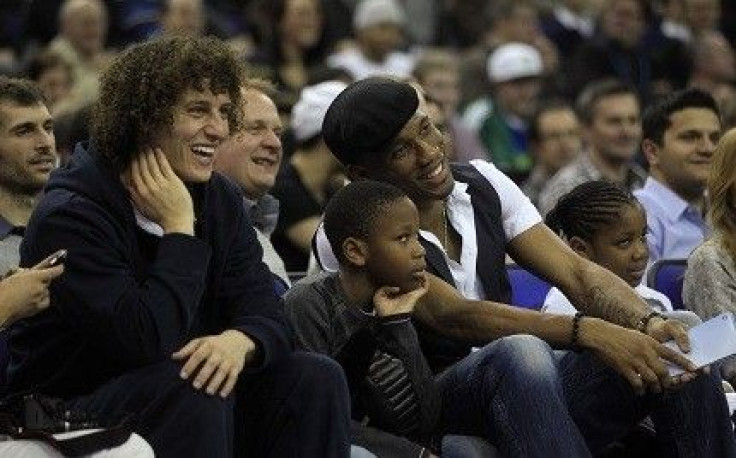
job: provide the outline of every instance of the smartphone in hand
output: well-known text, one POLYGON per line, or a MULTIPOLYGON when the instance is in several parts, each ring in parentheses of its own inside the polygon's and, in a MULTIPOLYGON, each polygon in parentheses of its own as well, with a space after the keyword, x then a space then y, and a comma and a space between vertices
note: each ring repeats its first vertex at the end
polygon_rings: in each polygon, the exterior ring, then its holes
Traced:
POLYGON ((67 255, 67 249, 61 249, 46 258, 34 267, 42 269, 45 268, 50 268, 65 262, 67 255))

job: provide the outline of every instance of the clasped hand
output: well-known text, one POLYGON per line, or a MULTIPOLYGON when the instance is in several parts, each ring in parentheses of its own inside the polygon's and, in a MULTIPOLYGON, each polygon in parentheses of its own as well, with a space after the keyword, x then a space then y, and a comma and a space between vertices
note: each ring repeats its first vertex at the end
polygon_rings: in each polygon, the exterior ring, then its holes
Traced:
POLYGON ((181 377, 192 381, 193 387, 198 390, 203 389, 211 396, 218 392, 223 399, 231 393, 245 364, 253 360, 255 354, 256 346, 252 339, 240 331, 234 330, 227 330, 218 335, 211 335, 193 339, 182 348, 173 354, 173 359, 185 362, 180 373, 181 377))

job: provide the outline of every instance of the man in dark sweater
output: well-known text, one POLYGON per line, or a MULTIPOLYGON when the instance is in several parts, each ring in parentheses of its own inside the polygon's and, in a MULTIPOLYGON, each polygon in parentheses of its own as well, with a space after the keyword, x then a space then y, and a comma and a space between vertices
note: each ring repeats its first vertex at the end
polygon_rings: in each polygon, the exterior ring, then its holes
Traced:
POLYGON ((52 286, 49 310, 15 325, 11 331, 10 392, 19 393, 31 390, 66 399, 68 408, 87 410, 107 422, 124 413, 137 413, 137 431, 150 442, 158 457, 292 456, 337 457, 348 455, 348 402, 344 375, 335 363, 318 356, 292 352, 289 332, 260 248, 236 186, 212 171, 216 148, 241 122, 240 67, 226 45, 214 39, 168 38, 137 45, 119 56, 103 77, 101 98, 93 117, 93 134, 88 147, 79 145, 69 165, 54 175, 28 227, 21 251, 21 264, 29 266, 60 247, 68 249, 65 277, 52 286))

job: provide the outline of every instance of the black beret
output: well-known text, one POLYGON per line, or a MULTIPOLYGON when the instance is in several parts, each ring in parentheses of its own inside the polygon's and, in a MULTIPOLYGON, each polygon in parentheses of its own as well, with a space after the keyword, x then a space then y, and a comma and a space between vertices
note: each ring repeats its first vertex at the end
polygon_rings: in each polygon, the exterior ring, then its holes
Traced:
POLYGON ((322 127, 322 133, 325 143, 331 151, 344 165, 355 164, 363 164, 372 157, 385 151, 390 145, 404 126, 415 113, 419 104, 417 91, 409 84, 382 77, 371 77, 353 83, 340 93, 330 106, 325 116, 322 127))

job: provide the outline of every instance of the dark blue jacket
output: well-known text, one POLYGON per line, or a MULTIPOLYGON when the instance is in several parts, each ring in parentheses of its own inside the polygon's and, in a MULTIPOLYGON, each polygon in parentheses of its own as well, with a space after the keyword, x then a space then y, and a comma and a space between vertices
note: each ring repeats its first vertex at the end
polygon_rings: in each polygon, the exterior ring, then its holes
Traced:
POLYGON ((107 381, 132 369, 171 358, 171 354, 192 338, 236 328, 250 335, 259 345, 260 360, 254 372, 292 350, 281 300, 275 295, 269 271, 261 261, 262 252, 251 224, 243 209, 242 195, 232 183, 216 173, 208 183, 190 186, 196 213, 195 236, 170 234, 159 237, 144 232, 137 226, 128 194, 111 165, 91 148, 87 152, 79 145, 69 165, 53 173, 43 197, 29 223, 21 249, 21 265, 32 265, 59 248, 69 249, 65 273, 52 284, 51 305, 47 311, 12 326, 10 341, 9 389, 11 393, 31 390, 62 397, 72 397, 90 392, 107 381))

